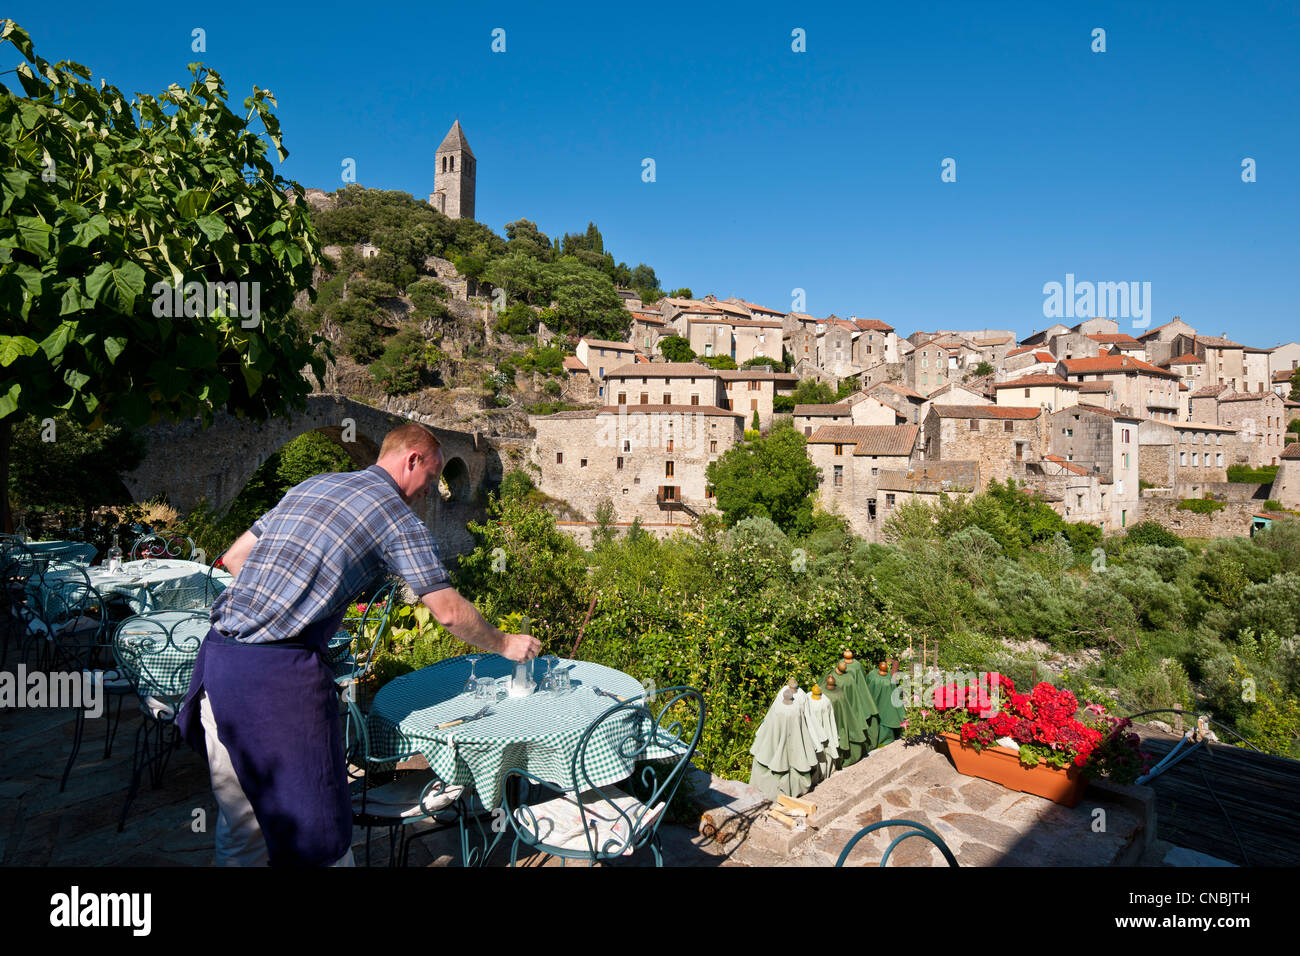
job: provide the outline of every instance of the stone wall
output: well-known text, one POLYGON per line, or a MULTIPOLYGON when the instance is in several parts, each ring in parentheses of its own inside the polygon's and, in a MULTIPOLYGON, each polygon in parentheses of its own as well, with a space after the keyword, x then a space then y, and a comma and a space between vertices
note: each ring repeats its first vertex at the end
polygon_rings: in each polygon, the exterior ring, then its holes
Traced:
POLYGON ((1145 498, 1143 502, 1142 520, 1154 520, 1169 530, 1183 537, 1217 538, 1250 535, 1253 514, 1260 510, 1260 502, 1245 502, 1227 503, 1224 508, 1207 515, 1178 509, 1179 498, 1145 498))
POLYGON ((1274 482, 1270 489, 1269 498, 1279 501, 1284 507, 1292 509, 1300 509, 1300 460, 1283 458, 1279 465, 1279 469, 1274 482))

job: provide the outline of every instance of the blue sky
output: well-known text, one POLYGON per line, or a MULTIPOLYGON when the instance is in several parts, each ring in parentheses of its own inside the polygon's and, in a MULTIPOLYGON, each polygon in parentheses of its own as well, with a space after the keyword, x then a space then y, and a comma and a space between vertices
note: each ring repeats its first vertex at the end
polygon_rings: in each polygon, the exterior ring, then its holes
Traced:
POLYGON ((125 12, 78 0, 70 4, 11 3, 10 14, 31 33, 41 56, 78 60, 123 89, 155 92, 187 78, 186 64, 199 59, 219 71, 237 102, 256 84, 275 92, 289 156, 281 172, 307 186, 337 189, 344 158, 354 158, 361 184, 424 196, 433 189, 433 150, 458 116, 478 160, 477 218, 499 232, 514 218, 531 218, 551 235, 597 223, 617 258, 653 265, 664 284, 791 309, 793 289, 804 289, 808 313, 881 318, 905 334, 919 328, 1011 328, 1022 336, 1045 326, 1043 284, 1054 280, 1151 282, 1153 326, 1177 314, 1204 332, 1266 346, 1300 338, 1300 176, 1300 6, 1281 3, 1172 3, 1135 11, 1131 4, 897 5, 880 11, 864 6, 649 4, 313 4, 234 5, 241 15, 141 2, 125 12), (943 159, 956 159, 956 182, 940 182, 943 159), (206 30, 206 53, 191 51, 193 28, 206 30), (1245 157, 1255 159, 1257 182, 1241 182, 1245 157), (655 160, 656 182, 642 182, 642 160, 655 160), (1093 53, 1093 29, 1105 29, 1106 52, 1093 53), (794 29, 806 31, 806 53, 792 51, 794 29), (490 49, 495 28, 505 29, 505 53, 490 49))

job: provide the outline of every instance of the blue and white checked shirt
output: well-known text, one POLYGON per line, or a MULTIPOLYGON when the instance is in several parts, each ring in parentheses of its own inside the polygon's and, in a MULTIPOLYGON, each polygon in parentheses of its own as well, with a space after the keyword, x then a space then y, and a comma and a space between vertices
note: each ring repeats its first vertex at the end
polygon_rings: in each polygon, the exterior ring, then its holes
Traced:
POLYGON ((399 495, 395 480, 377 465, 359 472, 320 474, 292 488, 277 505, 252 524, 251 530, 258 538, 233 584, 216 597, 210 620, 221 633, 245 643, 259 643, 295 639, 310 625, 341 614, 349 603, 386 568, 402 577, 418 596, 450 586, 449 575, 442 564, 432 534, 399 495))

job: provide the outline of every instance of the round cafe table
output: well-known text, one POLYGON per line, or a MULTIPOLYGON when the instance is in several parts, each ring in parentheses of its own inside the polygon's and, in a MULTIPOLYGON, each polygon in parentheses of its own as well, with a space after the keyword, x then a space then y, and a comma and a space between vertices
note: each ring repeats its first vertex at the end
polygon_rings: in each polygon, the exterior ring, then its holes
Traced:
MULTIPOLYGON (((500 804, 502 777, 512 768, 522 769, 565 790, 573 790, 572 761, 581 737, 596 718, 618 702, 595 692, 595 687, 625 698, 643 694, 642 684, 628 674, 598 664, 558 660, 557 668, 571 666, 572 690, 560 697, 536 692, 527 697, 485 701, 461 692, 470 672, 469 658, 462 655, 392 680, 376 694, 367 721, 371 750, 377 754, 420 752, 447 785, 473 786, 485 808, 500 804), (440 731, 437 725, 476 714, 490 702, 490 715, 440 731)), ((587 753, 591 783, 600 787, 626 779, 634 770, 634 762, 619 755, 618 722, 610 722, 611 739, 592 738, 587 753)), ((476 663, 476 676, 498 678, 513 674, 515 664, 497 655, 486 655, 476 663)), ((640 757, 644 759, 668 758, 677 755, 651 745, 640 757)), ((544 673, 544 661, 533 661, 535 680, 544 673)), ((578 789, 585 789, 588 781, 582 780, 578 789)))
MULTIPOLYGON (((103 565, 88 569, 89 582, 103 595, 120 594, 136 614, 148 611, 193 608, 211 604, 213 595, 207 593, 208 566, 197 562, 174 559, 153 559, 154 568, 146 568, 144 560, 123 563, 121 572, 110 573, 103 565)), ((212 581, 226 587, 233 579, 229 573, 218 569, 212 572, 212 581)))
POLYGON ((59 559, 71 561, 78 557, 82 558, 88 563, 93 560, 98 552, 96 547, 92 544, 76 541, 51 540, 47 541, 30 541, 25 543, 25 547, 35 556, 39 558, 59 559))

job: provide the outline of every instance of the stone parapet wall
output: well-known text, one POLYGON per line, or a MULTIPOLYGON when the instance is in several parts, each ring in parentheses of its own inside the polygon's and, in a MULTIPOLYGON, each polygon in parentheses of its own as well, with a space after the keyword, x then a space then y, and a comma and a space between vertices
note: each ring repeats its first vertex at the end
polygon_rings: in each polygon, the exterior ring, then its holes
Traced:
POLYGON ((1178 509, 1180 499, 1148 498, 1143 501, 1143 519, 1156 521, 1169 530, 1182 537, 1218 538, 1250 535, 1252 517, 1260 508, 1260 502, 1244 502, 1226 503, 1224 508, 1207 515, 1178 509))

